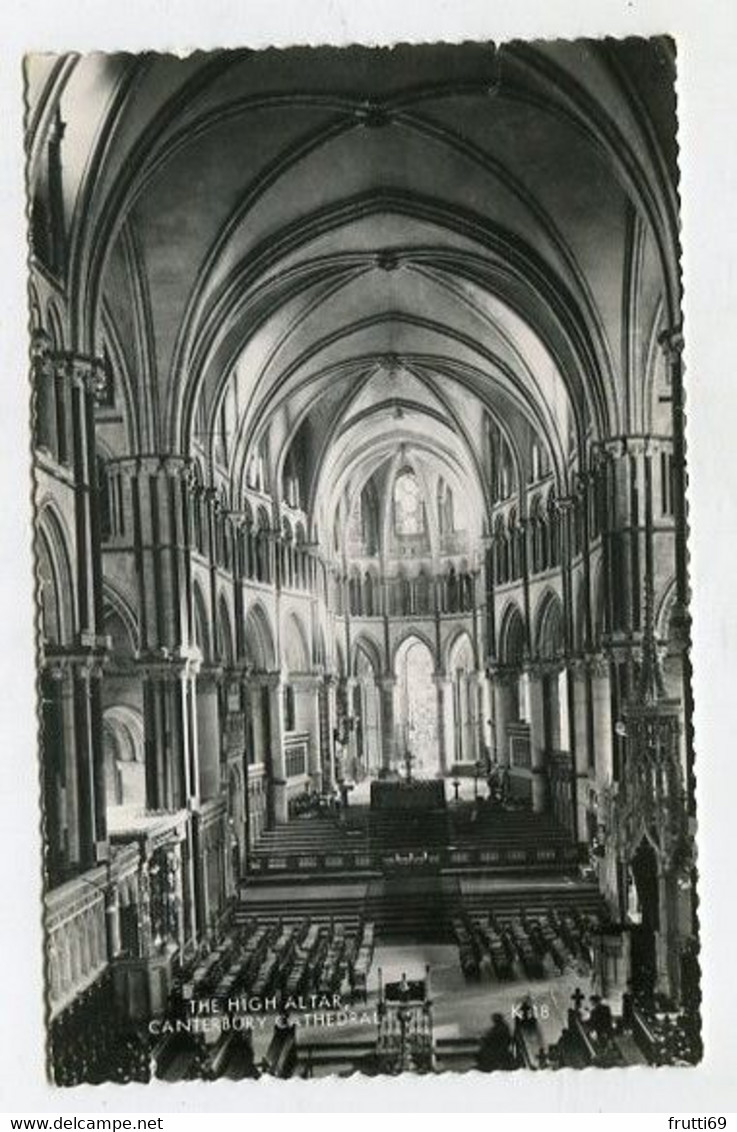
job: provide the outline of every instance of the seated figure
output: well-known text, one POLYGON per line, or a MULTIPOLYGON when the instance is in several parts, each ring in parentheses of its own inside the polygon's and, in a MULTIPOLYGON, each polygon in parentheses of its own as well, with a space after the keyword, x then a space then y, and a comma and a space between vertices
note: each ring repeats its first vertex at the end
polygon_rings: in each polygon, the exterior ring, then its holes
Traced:
POLYGON ((498 1070, 507 1070, 515 1067, 515 1060, 512 1047, 512 1036, 511 1031, 503 1016, 499 1013, 494 1013, 492 1017, 492 1024, 482 1037, 477 1056, 476 1066, 480 1071, 487 1072, 498 1070))

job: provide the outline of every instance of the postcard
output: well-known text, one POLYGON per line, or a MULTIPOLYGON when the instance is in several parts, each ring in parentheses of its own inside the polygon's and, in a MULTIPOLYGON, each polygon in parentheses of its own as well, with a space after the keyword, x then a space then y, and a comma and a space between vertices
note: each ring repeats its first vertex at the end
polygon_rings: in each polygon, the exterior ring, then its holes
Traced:
POLYGON ((32 433, 48 1078, 55 1085, 228 1079, 696 1065, 702 1057, 696 869, 675 41, 665 37, 122 54, 29 54, 25 61, 32 433))

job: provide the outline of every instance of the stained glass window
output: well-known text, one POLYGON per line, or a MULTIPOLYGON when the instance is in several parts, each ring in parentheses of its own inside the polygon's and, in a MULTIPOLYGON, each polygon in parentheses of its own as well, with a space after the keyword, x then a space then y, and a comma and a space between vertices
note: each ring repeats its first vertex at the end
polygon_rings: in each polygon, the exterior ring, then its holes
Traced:
POLYGON ((396 478, 394 490, 394 526, 396 534, 402 536, 422 535, 425 530, 424 508, 416 478, 412 471, 404 471, 396 478))

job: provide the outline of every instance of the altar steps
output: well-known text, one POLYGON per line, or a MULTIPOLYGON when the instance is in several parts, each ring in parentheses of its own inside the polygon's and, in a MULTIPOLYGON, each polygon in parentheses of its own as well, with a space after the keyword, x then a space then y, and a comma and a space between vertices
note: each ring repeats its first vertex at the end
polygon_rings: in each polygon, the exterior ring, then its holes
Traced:
POLYGON ((366 915, 375 925, 377 937, 384 942, 407 939, 418 942, 444 943, 451 940, 450 930, 453 917, 460 906, 460 897, 457 884, 444 882, 440 877, 416 877, 373 882, 369 887, 366 902, 366 915))
POLYGON ((384 814, 369 817, 368 813, 351 815, 344 826, 332 818, 299 819, 262 832, 254 851, 257 855, 270 852, 289 853, 316 851, 359 851, 371 848, 389 852, 396 847, 405 847, 419 850, 433 847, 474 848, 482 847, 490 849, 538 844, 563 844, 570 841, 570 834, 548 814, 534 814, 524 811, 493 811, 487 814, 482 810, 475 821, 467 814, 455 816, 443 811, 416 815, 384 814))
POLYGON ((426 865, 444 873, 464 874, 544 872, 553 875, 573 874, 577 869, 580 853, 567 832, 551 815, 519 810, 510 811, 466 803, 432 811, 374 811, 362 806, 351 807, 340 821, 334 814, 297 819, 263 832, 249 856, 249 870, 254 878, 295 880, 299 877, 326 875, 369 879, 373 875, 395 868, 426 865))
POLYGON ((348 934, 356 934, 361 920, 365 917, 365 890, 360 893, 341 894, 340 888, 330 888, 323 894, 309 894, 302 897, 296 897, 290 893, 288 898, 282 899, 278 891, 259 895, 259 890, 248 887, 235 909, 233 919, 235 926, 242 926, 250 920, 256 920, 259 925, 268 925, 280 921, 284 927, 296 926, 306 920, 327 927, 333 922, 342 924, 348 934))
POLYGON ((567 887, 546 885, 542 877, 539 884, 529 882, 524 885, 473 891, 462 890, 461 900, 464 911, 474 919, 483 920, 491 913, 502 924, 524 915, 532 919, 543 917, 551 911, 563 916, 574 911, 606 917, 606 906, 596 883, 579 881, 567 887))

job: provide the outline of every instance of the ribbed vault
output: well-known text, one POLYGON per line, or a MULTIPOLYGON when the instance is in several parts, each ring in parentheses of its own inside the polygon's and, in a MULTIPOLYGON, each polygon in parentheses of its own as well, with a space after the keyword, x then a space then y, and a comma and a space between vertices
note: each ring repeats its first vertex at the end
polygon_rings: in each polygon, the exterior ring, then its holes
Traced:
POLYGON ((126 435, 131 448, 197 455, 228 473, 230 505, 238 510, 255 452, 261 455, 266 483, 278 484, 299 455, 312 531, 322 528, 400 444, 428 451, 489 520, 490 502, 481 471, 489 422, 504 436, 520 483, 528 478, 531 446, 542 446, 561 496, 571 492, 574 474, 587 465, 591 443, 645 426, 651 416, 653 341, 678 312, 672 104, 662 95, 661 68, 673 68, 669 42, 620 44, 469 45, 325 52, 316 68, 311 51, 231 52, 178 59, 164 56, 34 59, 29 75, 29 155, 33 169, 57 114, 68 125, 63 152, 73 347, 114 353, 126 407, 126 435))

